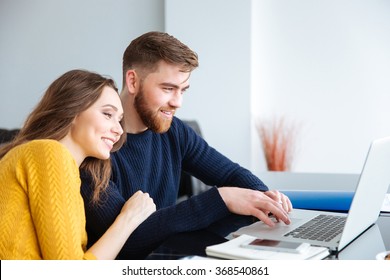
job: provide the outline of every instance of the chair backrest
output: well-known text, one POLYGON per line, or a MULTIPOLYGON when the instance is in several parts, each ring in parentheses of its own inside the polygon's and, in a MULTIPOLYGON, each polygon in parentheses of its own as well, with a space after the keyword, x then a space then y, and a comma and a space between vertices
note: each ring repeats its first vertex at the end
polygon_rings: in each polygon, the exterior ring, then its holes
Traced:
MULTIPOLYGON (((194 177, 183 171, 181 173, 180 184, 179 188, 178 201, 191 197, 192 195, 196 195, 210 188, 210 186, 208 186, 201 181, 194 177)), ((202 133, 199 125, 197 121, 191 120, 183 120, 183 122, 190 126, 198 135, 202 136, 202 133)))
POLYGON ((19 131, 19 129, 0 129, 0 144, 6 143, 11 141, 16 135, 19 131))

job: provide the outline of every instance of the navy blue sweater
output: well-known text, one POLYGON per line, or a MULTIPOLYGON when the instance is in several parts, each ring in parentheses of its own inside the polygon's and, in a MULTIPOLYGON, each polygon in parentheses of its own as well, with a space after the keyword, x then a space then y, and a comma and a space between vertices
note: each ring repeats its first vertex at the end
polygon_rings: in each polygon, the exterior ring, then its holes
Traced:
POLYGON ((127 141, 119 151, 112 154, 112 180, 99 206, 93 206, 90 201, 92 193, 89 177, 83 174, 81 192, 85 202, 87 229, 89 245, 95 243, 113 222, 121 210, 125 202, 138 190, 149 193, 157 207, 157 211, 153 214, 135 230, 125 244, 117 259, 143 259, 165 239, 173 234, 201 229, 230 214, 216 187, 225 186, 236 186, 265 191, 269 189, 259 179, 246 169, 231 161, 211 147, 191 128, 175 117, 170 128, 166 133, 158 134, 148 130, 139 134, 127 134, 127 141), (176 204, 178 192, 181 170, 185 171, 201 180, 214 188, 176 204))

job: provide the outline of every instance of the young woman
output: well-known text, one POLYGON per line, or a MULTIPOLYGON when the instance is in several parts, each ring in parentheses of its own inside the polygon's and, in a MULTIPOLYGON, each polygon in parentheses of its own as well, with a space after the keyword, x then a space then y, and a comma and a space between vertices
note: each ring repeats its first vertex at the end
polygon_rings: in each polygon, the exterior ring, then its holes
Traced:
POLYGON ((100 75, 82 70, 73 70, 64 74, 51 84, 40 102, 30 115, 14 140, 0 148, 0 259, 114 259, 131 233, 156 209, 155 205, 149 195, 140 191, 135 193, 125 204, 114 222, 100 239, 87 250, 87 235, 85 227, 85 213, 83 200, 80 194, 80 170, 92 176, 94 184, 93 199, 92 203, 105 203, 101 198, 108 184, 111 171, 110 160, 110 152, 118 149, 124 142, 122 123, 123 110, 117 90, 113 81, 100 75))

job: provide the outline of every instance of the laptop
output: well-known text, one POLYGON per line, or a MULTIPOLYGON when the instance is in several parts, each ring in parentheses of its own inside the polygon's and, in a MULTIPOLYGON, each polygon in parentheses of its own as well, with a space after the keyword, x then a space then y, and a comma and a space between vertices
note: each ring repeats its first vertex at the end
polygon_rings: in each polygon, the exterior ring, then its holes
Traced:
POLYGON ((290 213, 291 225, 286 225, 282 222, 276 223, 276 226, 272 228, 260 221, 244 227, 233 233, 233 237, 243 234, 251 235, 263 239, 283 240, 297 242, 304 242, 313 245, 327 247, 330 251, 335 253, 340 251, 370 227, 377 221, 385 195, 388 189, 390 182, 390 137, 385 138, 377 139, 372 142, 356 187, 355 193, 348 213, 341 213, 325 211, 299 209, 295 209, 290 213), (334 223, 329 226, 330 232, 325 231, 326 225, 320 224, 324 222, 334 223), (314 226, 319 225, 320 233, 315 233, 314 226), (338 221, 334 222, 333 219, 338 221))

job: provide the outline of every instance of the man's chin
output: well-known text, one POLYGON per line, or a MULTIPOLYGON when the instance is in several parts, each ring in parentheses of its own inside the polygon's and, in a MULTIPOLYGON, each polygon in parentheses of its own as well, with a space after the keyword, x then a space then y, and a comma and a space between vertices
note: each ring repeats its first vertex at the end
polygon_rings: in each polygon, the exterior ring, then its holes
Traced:
POLYGON ((155 126, 149 127, 153 132, 161 134, 162 133, 164 133, 168 131, 172 123, 172 120, 168 120, 170 121, 166 121, 160 122, 160 124, 155 126))
POLYGON ((170 124, 169 126, 165 126, 161 128, 160 128, 156 131, 154 132, 159 133, 161 134, 164 133, 168 131, 170 127, 170 124))
POLYGON ((172 120, 168 120, 170 121, 165 121, 161 122, 160 127, 158 131, 158 133, 164 133, 168 131, 171 126, 172 122, 172 120))

